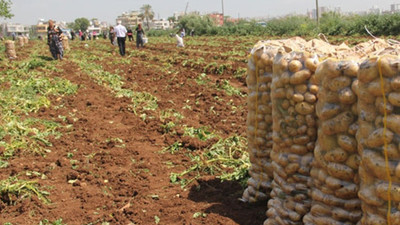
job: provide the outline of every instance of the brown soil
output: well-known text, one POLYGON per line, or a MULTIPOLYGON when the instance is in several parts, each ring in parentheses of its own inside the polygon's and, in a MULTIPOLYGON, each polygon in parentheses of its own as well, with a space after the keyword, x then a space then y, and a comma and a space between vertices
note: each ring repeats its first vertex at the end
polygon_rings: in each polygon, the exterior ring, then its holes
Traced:
MULTIPOLYGON (((175 73, 167 74, 159 70, 163 63, 151 57, 159 53, 158 57, 176 52, 189 58, 199 56, 190 54, 190 49, 177 50, 173 43, 151 44, 143 50, 148 57, 126 56, 129 64, 107 64, 108 61, 118 59, 117 50, 109 47, 114 56, 93 61, 103 66, 105 71, 114 72, 119 68, 119 74, 125 81, 124 87, 150 93, 158 98, 158 107, 156 111, 145 111, 149 119, 144 120, 133 112, 130 98, 118 98, 109 90, 103 86, 99 85, 73 62, 70 55, 79 50, 92 51, 83 47, 83 43, 76 42, 71 45, 72 50, 58 66, 63 70, 49 75, 65 78, 80 86, 76 95, 52 99, 53 105, 65 105, 60 108, 45 108, 30 116, 57 121, 64 125, 73 124, 72 129, 63 129, 63 136, 59 139, 52 138, 51 152, 44 157, 26 154, 21 154, 9 160, 10 166, 0 170, 0 180, 27 171, 36 171, 46 175, 46 179, 35 178, 41 186, 49 189, 51 204, 46 204, 34 197, 30 199, 18 200, 13 206, 0 201, 0 224, 7 222, 14 224, 37 224, 44 219, 54 221, 61 218, 64 224, 101 224, 106 221, 112 224, 154 224, 157 216, 160 220, 159 224, 262 224, 265 219, 266 204, 251 205, 238 201, 244 189, 238 183, 231 181, 222 182, 214 176, 207 176, 182 189, 179 185, 170 183, 169 176, 170 172, 179 172, 190 166, 190 159, 186 156, 186 152, 199 151, 215 143, 216 139, 204 141, 184 136, 179 128, 174 136, 161 128, 169 121, 160 119, 159 115, 162 110, 174 109, 185 117, 178 123, 193 127, 206 127, 224 137, 235 135, 245 136, 246 98, 235 95, 231 96, 215 88, 223 79, 229 80, 233 86, 239 88, 245 93, 246 89, 243 77, 234 79, 231 72, 247 65, 243 62, 231 62, 233 68, 220 74, 207 74, 209 85, 199 85, 194 81, 204 69, 193 67, 185 67, 178 63, 173 68, 175 73), (162 149, 177 141, 182 142, 184 148, 175 154, 161 153, 162 149), (205 217, 192 217, 197 212, 207 213, 205 217), (234 112, 228 102, 240 108, 234 112), (58 115, 68 116, 66 121, 59 119, 58 115)), ((18 53, 20 60, 27 58, 30 51, 25 50, 18 53)), ((42 56, 49 55, 44 43, 30 43, 30 45, 39 44, 43 45, 42 56)), ((205 51, 219 51, 216 47, 203 46, 205 51)), ((211 53, 207 53, 203 57, 212 62, 211 53)), ((134 48, 132 43, 128 43, 127 49, 128 53, 134 48)), ((93 55, 100 54, 93 49, 93 55)), ((20 178, 33 179, 22 175, 20 178)), ((98 41, 105 45, 106 41, 98 41)))

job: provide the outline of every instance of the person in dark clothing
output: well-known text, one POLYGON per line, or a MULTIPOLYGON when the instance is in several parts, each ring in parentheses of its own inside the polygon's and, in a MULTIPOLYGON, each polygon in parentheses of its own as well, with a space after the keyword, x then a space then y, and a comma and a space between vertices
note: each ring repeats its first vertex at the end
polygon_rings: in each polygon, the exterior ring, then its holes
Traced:
POLYGON ((63 53, 62 36, 62 32, 59 28, 55 26, 54 21, 50 20, 49 23, 48 30, 47 28, 48 43, 50 50, 50 51, 52 55, 55 60, 60 59, 61 61, 63 57, 63 53))
POLYGON ((109 31, 109 38, 112 45, 115 45, 115 36, 114 27, 112 26, 110 26, 109 31))
POLYGON ((141 45, 142 48, 144 45, 143 38, 145 34, 144 30, 142 28, 141 24, 138 24, 138 27, 136 29, 136 44, 138 49, 141 45))
POLYGON ((127 31, 128 40, 130 41, 130 42, 134 40, 133 37, 133 33, 131 28, 130 27, 127 31))
POLYGON ((70 33, 71 35, 71 40, 74 40, 75 38, 75 33, 72 29, 70 33))

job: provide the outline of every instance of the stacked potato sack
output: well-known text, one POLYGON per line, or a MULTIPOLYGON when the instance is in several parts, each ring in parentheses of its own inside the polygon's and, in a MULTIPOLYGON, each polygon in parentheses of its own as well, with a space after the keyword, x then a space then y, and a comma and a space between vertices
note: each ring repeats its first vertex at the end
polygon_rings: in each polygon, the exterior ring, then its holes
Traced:
POLYGON ((13 59, 17 58, 17 57, 15 49, 15 45, 14 41, 8 40, 6 42, 5 40, 6 53, 7 57, 11 59, 13 59))
POLYGON ((248 90, 248 105, 247 126, 248 146, 252 165, 249 173, 251 177, 248 181, 248 187, 243 194, 242 200, 252 203, 259 201, 267 201, 271 188, 272 172, 270 154, 272 147, 272 108, 270 95, 272 78, 272 74, 273 58, 278 48, 273 46, 280 43, 263 42, 259 42, 254 47, 249 57, 247 79, 246 79, 248 90))
POLYGON ((319 86, 318 99, 316 110, 319 122, 317 143, 314 152, 314 160, 310 174, 312 178, 312 186, 311 196, 313 200, 311 210, 304 218, 304 223, 320 225, 325 224, 356 224, 361 218, 361 202, 358 198, 359 182, 358 169, 360 162, 360 157, 357 150, 357 143, 355 135, 358 129, 357 118, 358 118, 357 105, 357 75, 359 68, 358 63, 354 61, 328 59, 318 65, 316 72, 316 78, 319 86))
POLYGON ((62 36, 62 42, 64 50, 70 50, 69 41, 67 36, 62 36))
POLYGON ((315 111, 316 95, 318 91, 314 75, 318 62, 316 57, 306 52, 299 53, 295 52, 288 54, 282 51, 275 56, 273 71, 272 91, 271 95, 273 108, 272 112, 273 120, 273 148, 271 154, 274 178, 272 185, 271 200, 268 201, 267 219, 263 224, 302 224, 303 217, 309 210, 311 206, 311 200, 308 186, 311 181, 310 175, 311 163, 317 135, 317 123, 315 111))
POLYGON ((358 103, 359 113, 359 130, 357 134, 358 145, 361 156, 361 165, 359 169, 359 173, 361 181, 359 196, 362 201, 363 216, 360 223, 367 225, 394 224, 400 224, 400 111, 400 57, 385 55, 387 56, 375 57, 366 60, 360 64, 360 69, 358 74, 359 86, 359 99, 358 103), (389 197, 391 204, 389 209, 389 197))
POLYGON ((18 40, 18 45, 19 47, 23 47, 25 43, 24 38, 25 37, 20 36, 16 39, 18 40))
POLYGON ((28 37, 24 36, 24 44, 28 44, 29 42, 29 41, 28 37))

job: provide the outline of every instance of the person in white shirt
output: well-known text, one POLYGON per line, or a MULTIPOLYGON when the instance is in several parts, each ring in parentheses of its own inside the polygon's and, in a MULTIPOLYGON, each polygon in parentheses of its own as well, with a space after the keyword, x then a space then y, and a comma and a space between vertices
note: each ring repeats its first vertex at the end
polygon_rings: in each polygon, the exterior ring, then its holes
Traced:
POLYGON ((125 44, 127 31, 126 27, 121 24, 121 21, 117 21, 117 23, 118 25, 114 27, 114 31, 116 35, 119 48, 121 56, 124 56, 125 54, 125 44))

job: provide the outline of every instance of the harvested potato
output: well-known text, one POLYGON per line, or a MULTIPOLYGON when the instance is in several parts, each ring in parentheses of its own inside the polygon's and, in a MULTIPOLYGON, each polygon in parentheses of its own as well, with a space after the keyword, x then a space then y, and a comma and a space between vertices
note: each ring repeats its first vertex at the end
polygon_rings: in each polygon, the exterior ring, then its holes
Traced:
POLYGON ((305 214, 310 210, 311 202, 308 186, 310 182, 310 175, 311 163, 313 159, 313 153, 317 136, 317 123, 315 111, 315 104, 317 100, 318 85, 315 84, 313 73, 316 62, 310 59, 310 55, 305 53, 298 53, 294 52, 289 54, 283 54, 279 57, 284 58, 288 65, 279 58, 274 61, 274 74, 271 87, 273 93, 278 93, 278 97, 272 97, 273 111, 273 130, 275 136, 271 157, 274 161, 274 184, 271 191, 278 194, 278 196, 270 196, 273 198, 268 202, 269 209, 267 214, 275 216, 268 218, 265 224, 276 224, 282 222, 282 224, 300 224, 305 214), (280 86, 288 73, 290 74, 289 84, 284 87, 280 86), (279 160, 282 156, 287 156, 288 163, 279 160), (285 95, 281 94, 280 88, 285 88, 285 95), (282 103, 286 103, 285 107, 281 107, 282 103), (281 197, 285 195, 286 201, 281 197))
MULTIPOLYGON (((248 98, 247 132, 251 166, 249 173, 251 177, 248 181, 248 186, 242 197, 243 201, 251 202, 264 201, 268 199, 271 188, 273 172, 270 155, 272 148, 272 122, 273 124, 271 97, 284 97, 287 91, 283 88, 271 95, 272 71, 274 57, 277 52, 277 48, 268 47, 268 43, 260 43, 255 46, 249 59, 246 80, 248 88, 248 98)), ((289 81, 289 74, 287 74, 287 84, 289 81)))
POLYGON ((320 87, 319 89, 316 110, 319 122, 318 133, 318 138, 314 152, 314 159, 312 171, 320 171, 311 173, 312 181, 312 197, 314 206, 324 204, 326 210, 317 211, 312 209, 305 217, 303 221, 313 221, 306 224, 343 224, 346 222, 350 224, 356 224, 361 218, 361 203, 358 199, 357 193, 359 189, 359 182, 357 176, 360 159, 357 149, 356 133, 358 129, 357 94, 358 92, 357 75, 359 67, 356 62, 346 61, 326 60, 318 65, 317 72, 320 87))
MULTIPOLYGON (((359 112, 359 122, 360 128, 357 135, 358 147, 361 156, 361 160, 359 169, 361 182, 359 196, 363 203, 363 208, 364 212, 361 224, 387 224, 387 214, 388 190, 392 201, 392 206, 400 206, 400 154, 399 150, 400 140, 400 113, 399 109, 400 103, 399 97, 400 79, 399 57, 383 56, 368 59, 363 62, 358 75, 359 81, 359 90, 360 96, 358 104, 359 112), (387 171, 389 172, 392 182, 392 187, 389 191, 387 171), (361 97, 362 93, 367 93, 371 94, 361 97), (387 153, 388 161, 384 160, 387 153), (384 95, 386 99, 386 105, 383 96, 384 95)), ((391 218, 392 224, 400 223, 400 208, 392 207, 391 214, 391 218)))

